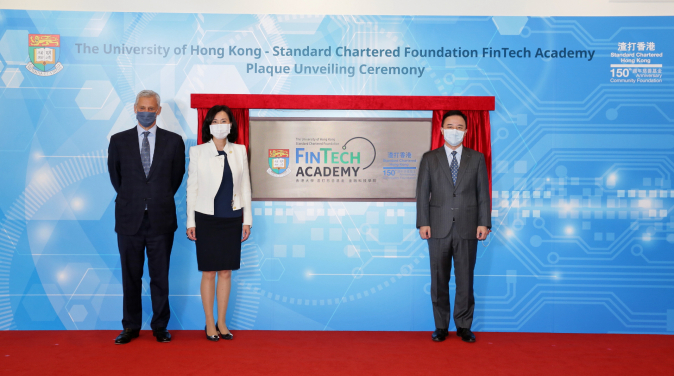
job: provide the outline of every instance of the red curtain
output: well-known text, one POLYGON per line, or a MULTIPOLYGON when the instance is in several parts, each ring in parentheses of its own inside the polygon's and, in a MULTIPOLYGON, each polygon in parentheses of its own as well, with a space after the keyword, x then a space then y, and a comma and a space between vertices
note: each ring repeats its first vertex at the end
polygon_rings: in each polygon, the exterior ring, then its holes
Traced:
POLYGON ((442 119, 444 114, 447 110, 433 110, 432 123, 431 151, 440 147, 444 144, 444 140, 441 132, 442 124, 442 119))
POLYGON ((198 112, 198 119, 197 132, 198 130, 197 137, 197 145, 203 144, 202 143, 202 125, 207 113, 210 108, 197 108, 198 112))
POLYGON ((383 96, 361 95, 282 95, 260 94, 191 94, 191 108, 210 108, 215 105, 224 104, 231 108, 266 109, 298 109, 309 110, 313 109, 332 110, 440 110, 449 109, 472 110, 495 110, 495 98, 491 96, 383 96))
MULTIPOLYGON (((249 151, 249 109, 233 108, 231 110, 238 126, 238 136, 236 142, 238 144, 246 145, 246 150, 249 151)), ((198 124, 197 145, 202 144, 202 125, 209 108, 198 108, 198 124)))
POLYGON ((231 109, 238 126, 238 135, 236 143, 241 144, 246 146, 246 150, 249 151, 249 109, 235 108, 236 109, 231 109))
MULTIPOLYGON (((489 188, 491 197, 492 177, 491 133, 490 128, 490 118, 489 111, 461 110, 467 116, 467 132, 464 139, 463 145, 469 148, 483 153, 489 178, 489 188)), ((442 119, 446 110, 433 110, 431 150, 444 146, 444 139, 441 132, 442 123, 442 119)))

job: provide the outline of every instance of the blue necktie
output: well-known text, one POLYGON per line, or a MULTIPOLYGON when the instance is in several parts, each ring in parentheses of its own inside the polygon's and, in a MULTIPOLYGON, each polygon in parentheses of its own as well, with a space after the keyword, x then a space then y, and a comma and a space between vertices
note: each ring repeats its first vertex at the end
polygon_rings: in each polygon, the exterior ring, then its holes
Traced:
POLYGON ((141 158, 142 164, 146 177, 148 176, 150 169, 151 165, 150 152, 150 147, 148 139, 149 131, 146 131, 142 133, 144 136, 142 143, 141 152, 141 158))
POLYGON ((452 180, 455 185, 457 179, 459 166, 456 157, 457 152, 456 151, 452 151, 452 156, 453 156, 450 168, 452 176, 452 180))

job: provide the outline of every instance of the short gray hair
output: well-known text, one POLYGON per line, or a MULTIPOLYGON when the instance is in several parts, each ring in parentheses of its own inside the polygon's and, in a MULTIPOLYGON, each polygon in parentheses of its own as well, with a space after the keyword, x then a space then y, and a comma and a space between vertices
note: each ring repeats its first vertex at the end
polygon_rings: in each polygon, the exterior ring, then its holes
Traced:
POLYGON ((149 97, 154 97, 156 100, 158 107, 161 103, 159 94, 157 93, 152 90, 143 90, 138 93, 136 98, 135 105, 137 105, 139 101, 140 98, 149 97))

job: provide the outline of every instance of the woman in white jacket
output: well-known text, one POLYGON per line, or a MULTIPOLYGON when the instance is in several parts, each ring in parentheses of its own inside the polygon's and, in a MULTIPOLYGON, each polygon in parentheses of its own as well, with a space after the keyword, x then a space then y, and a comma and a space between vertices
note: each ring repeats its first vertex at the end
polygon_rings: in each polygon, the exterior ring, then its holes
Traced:
POLYGON ((229 340, 234 337, 227 328, 225 320, 231 286, 231 272, 240 269, 241 243, 249 237, 252 224, 250 180, 247 153, 244 145, 235 144, 238 132, 238 128, 230 109, 225 106, 215 106, 208 111, 202 125, 202 145, 190 147, 187 189, 187 237, 196 242, 198 269, 202 271, 201 294, 206 320, 205 332, 208 340, 217 341, 220 337, 229 340), (215 321, 213 312, 217 276, 217 321, 215 321))

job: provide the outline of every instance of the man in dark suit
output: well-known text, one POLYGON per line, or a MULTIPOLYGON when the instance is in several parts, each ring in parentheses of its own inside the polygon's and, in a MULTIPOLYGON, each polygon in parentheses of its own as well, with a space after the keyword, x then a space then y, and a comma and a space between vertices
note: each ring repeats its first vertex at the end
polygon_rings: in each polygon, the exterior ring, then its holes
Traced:
POLYGON ((117 193, 115 209, 115 228, 121 260, 123 291, 123 331, 115 340, 115 344, 125 344, 138 337, 142 324, 142 312, 141 297, 143 268, 147 249, 148 267, 151 280, 150 287, 153 313, 151 327, 158 342, 170 342, 171 336, 166 328, 170 317, 168 276, 171 252, 177 223, 174 196, 181 184, 185 170, 185 147, 182 138, 174 133, 156 127, 156 118, 161 112, 159 95, 150 90, 143 90, 138 94, 134 108, 138 122, 134 128, 116 134, 111 137, 108 153, 108 166, 111 182, 117 193))
POLYGON ((449 285, 453 258, 455 268, 456 288, 454 319, 458 334, 465 342, 475 342, 475 337, 471 330, 474 309, 473 280, 478 240, 484 240, 490 232, 491 224, 491 204, 487 171, 483 153, 462 146, 463 138, 467 130, 467 118, 461 111, 449 111, 443 116, 442 131, 445 142, 443 147, 425 153, 420 164, 416 193, 417 201, 417 226, 423 239, 428 239, 431 270, 431 295, 436 329, 432 335, 433 340, 439 342, 444 340, 448 334, 450 318, 449 285))

